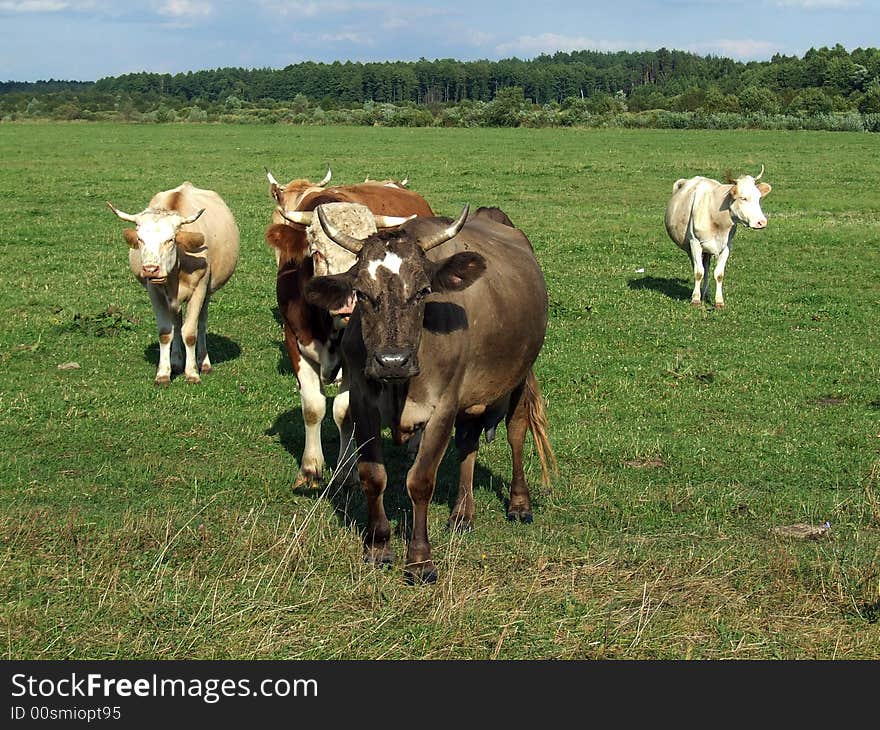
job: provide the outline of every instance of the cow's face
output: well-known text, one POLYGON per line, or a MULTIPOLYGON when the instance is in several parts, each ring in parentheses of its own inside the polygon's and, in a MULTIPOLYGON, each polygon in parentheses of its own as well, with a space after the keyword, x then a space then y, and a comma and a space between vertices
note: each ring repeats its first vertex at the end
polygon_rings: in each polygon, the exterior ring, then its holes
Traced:
POLYGON ((742 224, 754 229, 764 229, 767 225, 767 219, 761 208, 761 198, 770 192, 771 186, 765 182, 757 183, 753 176, 745 175, 737 178, 730 192, 731 199, 730 210, 733 220, 737 223, 742 224))
MULTIPOLYGON (((361 245, 355 265, 346 273, 315 278, 306 286, 306 298, 314 304, 332 310, 347 301, 352 294, 356 297, 362 337, 366 353, 364 372, 368 378, 384 382, 402 381, 419 374, 418 351, 423 324, 426 297, 433 292, 459 291, 466 288, 481 276, 485 269, 485 259, 475 252, 459 252, 439 262, 430 261, 425 254, 425 250, 452 237, 463 226, 467 211, 466 207, 460 219, 429 240, 412 239, 405 228, 376 234, 357 244, 361 245)), ((323 215, 320 220, 330 238, 340 243, 336 230, 327 229, 323 215)))
POLYGON ((196 250, 204 245, 204 237, 202 233, 181 231, 181 226, 194 222, 205 210, 201 210, 193 216, 185 217, 174 211, 148 209, 137 215, 131 215, 118 210, 108 203, 117 216, 122 219, 136 224, 136 229, 126 229, 124 236, 130 247, 138 249, 141 261, 141 276, 151 282, 157 284, 164 283, 178 264, 178 246, 186 250, 196 250))

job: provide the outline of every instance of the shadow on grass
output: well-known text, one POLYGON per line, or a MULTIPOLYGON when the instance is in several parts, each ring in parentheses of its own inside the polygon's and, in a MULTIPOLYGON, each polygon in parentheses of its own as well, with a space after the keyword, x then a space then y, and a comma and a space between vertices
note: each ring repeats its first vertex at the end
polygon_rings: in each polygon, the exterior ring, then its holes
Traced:
POLYGON ((672 299, 687 300, 691 299, 692 288, 688 286, 686 280, 648 276, 642 276, 644 277, 628 280, 628 287, 633 290, 651 290, 659 292, 672 299))
POLYGON ((276 367, 276 372, 281 375, 295 375, 284 338, 284 321, 277 306, 273 306, 271 309, 274 320, 279 325, 278 336, 275 340, 275 344, 279 351, 279 358, 276 367))
MULTIPOLYGON (((385 510, 397 536, 408 541, 412 524, 412 504, 405 487, 406 475, 414 459, 405 446, 394 445, 387 433, 383 438, 383 454, 388 480, 384 496, 385 510)), ((340 525, 355 528, 363 534, 369 524, 366 503, 360 489, 346 488, 335 480, 328 482, 327 497, 333 507, 340 525)), ((304 443, 304 427, 301 409, 297 408, 280 414, 265 434, 279 438, 281 444, 295 460, 294 471, 298 471, 304 443)), ((432 504, 445 504, 451 514, 458 495, 459 471, 458 456, 452 438, 439 467, 432 504)), ((509 505, 509 481, 481 465, 478 458, 474 471, 474 491, 483 490, 493 491, 505 515, 509 505)), ((327 464, 335 466, 338 458, 339 436, 332 418, 325 417, 322 426, 322 443, 327 464)), ((303 490, 297 494, 318 498, 323 491, 303 490)))
MULTIPOLYGON (((215 334, 209 332, 206 336, 206 344, 211 363, 215 367, 221 363, 236 359, 241 355, 241 347, 234 341, 224 336, 215 334)), ((153 365, 158 367, 159 359, 159 347, 158 342, 152 342, 144 351, 144 358, 153 365)))

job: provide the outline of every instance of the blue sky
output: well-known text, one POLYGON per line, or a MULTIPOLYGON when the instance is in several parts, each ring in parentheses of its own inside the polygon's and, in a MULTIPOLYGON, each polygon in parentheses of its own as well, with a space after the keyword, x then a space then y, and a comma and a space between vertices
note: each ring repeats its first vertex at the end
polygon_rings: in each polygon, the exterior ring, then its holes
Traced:
POLYGON ((880 46, 880 0, 663 0, 607 0, 603 2, 547 0, 445 0, 257 0, 250 2, 227 0, 140 0, 130 3, 117 0, 0 0, 0 81, 32 81, 49 78, 86 81, 138 71, 172 73, 224 67, 277 68, 304 61, 370 61, 451 58, 467 60, 515 57, 526 59, 560 50, 653 50, 662 47, 748 60, 767 60, 775 53, 801 56, 808 48, 841 44, 848 49, 880 46))

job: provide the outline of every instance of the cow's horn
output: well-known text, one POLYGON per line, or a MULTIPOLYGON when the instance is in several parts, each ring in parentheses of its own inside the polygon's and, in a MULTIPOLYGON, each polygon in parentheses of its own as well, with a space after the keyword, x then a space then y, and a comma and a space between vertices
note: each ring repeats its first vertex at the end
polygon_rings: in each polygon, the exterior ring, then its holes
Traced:
POLYGON ((398 226, 415 217, 416 217, 416 214, 404 217, 395 216, 375 215, 374 213, 374 218, 377 228, 388 228, 398 226))
POLYGON ((269 170, 268 168, 264 167, 268 179, 271 185, 279 188, 283 187, 278 182, 269 170))
POLYGON ((422 250, 426 252, 435 247, 447 241, 456 235, 462 228, 467 218, 469 211, 469 205, 466 203, 459 217, 455 221, 438 233, 431 237, 426 239, 422 239, 419 243, 422 250))
POLYGON ((357 255, 361 251, 364 242, 341 231, 334 226, 328 219, 323 210, 323 205, 319 205, 316 210, 319 222, 324 232, 329 239, 352 253, 357 255))
POLYGON ((332 172, 329 163, 327 172, 325 176, 316 186, 322 187, 326 185, 330 181, 332 176, 332 172))
POLYGON ((203 208, 193 215, 190 216, 181 220, 181 225, 189 224, 195 222, 206 210, 203 208))
POLYGON ((401 187, 406 187, 408 183, 408 177, 405 177, 400 183, 401 187))
POLYGON ((277 206, 277 210, 284 218, 290 222, 305 225, 307 226, 311 224, 313 217, 313 211, 285 211, 281 206, 277 206))
POLYGON ((757 182, 760 178, 761 178, 764 173, 764 167, 762 163, 761 167, 761 171, 758 175, 758 176, 753 179, 757 182))
POLYGON ((118 209, 111 203, 109 201, 105 201, 112 211, 121 219, 128 222, 137 223, 137 217, 133 215, 124 212, 118 209))

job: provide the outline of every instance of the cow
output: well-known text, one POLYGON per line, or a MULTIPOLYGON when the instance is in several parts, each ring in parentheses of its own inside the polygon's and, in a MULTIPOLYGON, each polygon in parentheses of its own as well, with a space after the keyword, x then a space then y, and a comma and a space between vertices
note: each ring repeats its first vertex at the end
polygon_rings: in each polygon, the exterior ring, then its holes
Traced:
POLYGON ((665 226, 670 238, 687 253, 692 263, 694 280, 691 302, 694 306, 700 306, 703 298, 708 298, 708 270, 711 256, 717 256, 713 274, 716 284, 714 302, 717 309, 725 306, 722 284, 732 241, 739 223, 759 231, 767 227, 767 219, 761 208, 760 200, 770 192, 771 186, 765 182, 758 183, 764 172, 763 164, 757 177, 743 175, 724 184, 712 179, 700 176, 677 180, 673 186, 673 193, 668 203, 665 216, 665 226))
POLYGON ((110 201, 105 201, 119 219, 135 224, 135 228, 127 228, 122 232, 129 247, 129 262, 132 273, 147 290, 157 322, 159 341, 159 361, 155 381, 157 385, 168 385, 173 373, 184 372, 187 383, 200 383, 200 374, 209 374, 213 369, 207 349, 206 334, 209 302, 212 295, 227 283, 235 270, 239 256, 240 240, 239 230, 232 213, 222 198, 214 191, 196 187, 188 180, 175 188, 156 193, 142 212, 134 215, 118 210, 110 201))
POLYGON ((333 401, 333 417, 340 435, 340 446, 336 472, 341 473, 341 485, 356 486, 357 476, 353 468, 343 469, 348 461, 351 429, 346 417, 348 412, 348 388, 338 349, 339 342, 354 301, 332 313, 309 303, 302 297, 306 284, 317 274, 334 274, 348 269, 354 261, 354 255, 332 243, 323 248, 314 245, 320 236, 319 225, 313 214, 315 207, 322 204, 347 203, 364 206, 373 213, 374 229, 399 225, 409 216, 433 216, 433 210, 421 195, 403 187, 376 182, 326 187, 331 175, 329 169, 326 178, 317 184, 302 179, 294 180, 281 187, 268 170, 270 194, 277 204, 272 222, 265 231, 265 240, 275 250, 277 262, 276 293, 278 308, 283 324, 285 346, 299 386, 305 430, 305 441, 299 472, 294 482, 294 489, 320 487, 325 463, 321 438, 321 426, 326 410, 325 385, 339 382, 339 389, 333 401))
POLYGON ((419 217, 361 240, 335 228, 322 207, 317 208, 319 221, 329 238, 358 256, 354 267, 343 273, 315 278, 306 285, 306 299, 329 310, 339 306, 354 292, 358 302, 340 344, 350 384, 350 409, 358 455, 358 475, 368 508, 368 523, 364 535, 364 561, 381 565, 393 562, 389 525, 382 501, 387 479, 382 453, 381 428, 389 426, 398 444, 419 436, 418 449, 405 481, 413 506, 413 527, 407 546, 404 576, 408 582, 436 582, 436 575, 427 528, 427 513, 440 463, 454 429, 459 465, 458 497, 448 520, 451 529, 470 530, 474 519, 473 475, 480 435, 490 439, 503 418, 512 455, 512 477, 507 519, 532 522, 530 495, 524 472, 523 455, 526 431, 530 429, 540 458, 545 485, 555 461, 548 437, 544 401, 532 368, 544 342, 548 313, 548 298, 544 278, 527 237, 519 230, 498 221, 490 208, 470 216, 467 205, 455 221, 445 217, 419 217))

